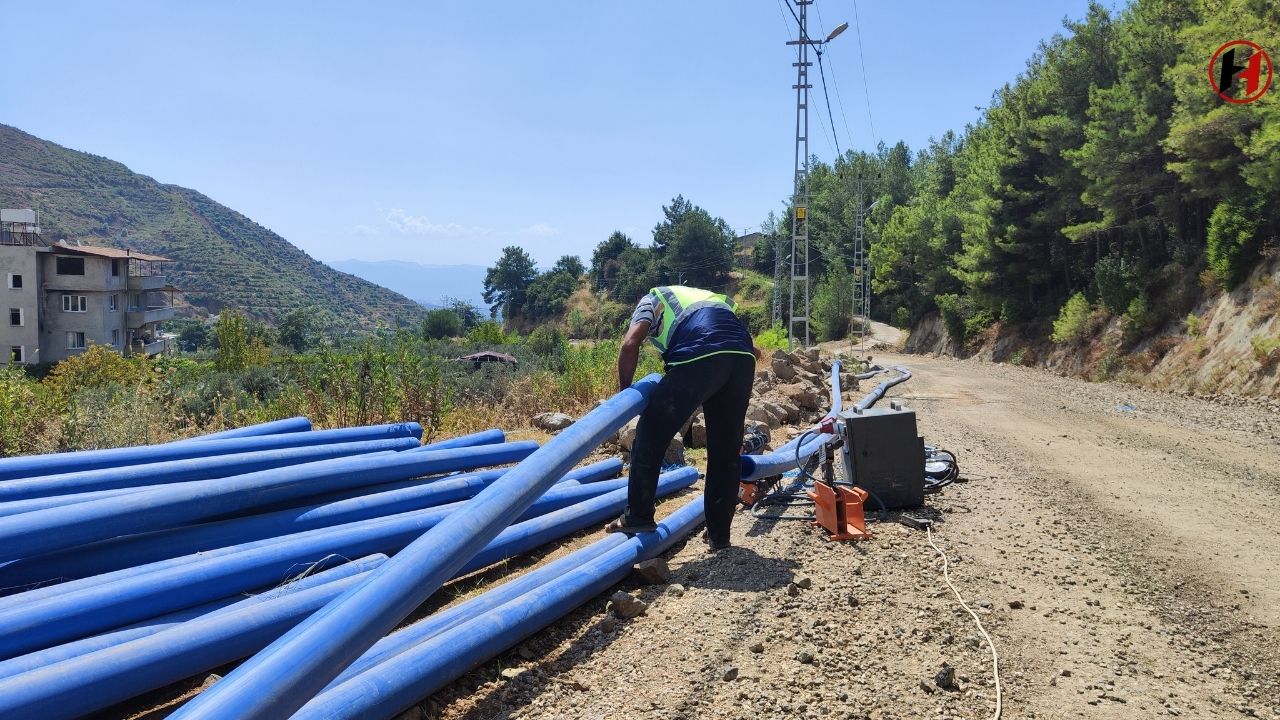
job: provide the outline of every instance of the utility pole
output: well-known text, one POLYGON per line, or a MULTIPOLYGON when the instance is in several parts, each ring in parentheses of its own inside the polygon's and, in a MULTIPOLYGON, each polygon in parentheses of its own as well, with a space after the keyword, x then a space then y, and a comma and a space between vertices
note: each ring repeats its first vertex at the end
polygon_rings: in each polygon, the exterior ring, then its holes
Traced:
POLYGON ((794 187, 792 207, 791 270, 789 320, 787 327, 789 349, 794 337, 798 338, 796 323, 803 323, 803 342, 806 347, 810 344, 810 308, 809 251, 807 207, 809 202, 809 174, 808 170, 809 150, 808 136, 809 128, 808 104, 809 90, 812 86, 808 80, 808 72, 812 64, 809 60, 809 50, 812 43, 807 34, 807 8, 814 0, 792 0, 797 7, 799 30, 798 40, 786 42, 797 47, 797 61, 792 65, 797 68, 796 95, 796 122, 794 168, 794 187), (799 285, 803 296, 803 314, 797 314, 797 291, 799 285))
POLYGON ((775 256, 773 299, 772 319, 771 328, 782 324, 782 306, 781 302, 782 294, 781 284, 782 280, 782 244, 781 237, 775 229, 771 234, 771 240, 774 244, 775 256))
POLYGON ((853 321, 856 325, 851 337, 851 345, 858 345, 860 354, 865 354, 865 340, 870 331, 870 319, 869 314, 871 290, 870 281, 870 268, 867 256, 864 228, 866 215, 878 204, 878 200, 869 206, 864 206, 865 200, 863 179, 860 172, 856 182, 856 198, 854 237, 853 295, 851 312, 853 321))

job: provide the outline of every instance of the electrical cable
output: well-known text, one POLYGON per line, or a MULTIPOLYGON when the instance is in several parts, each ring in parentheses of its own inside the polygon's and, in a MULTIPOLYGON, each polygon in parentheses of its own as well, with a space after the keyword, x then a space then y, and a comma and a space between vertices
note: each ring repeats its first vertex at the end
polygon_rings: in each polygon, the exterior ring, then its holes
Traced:
POLYGON ((1002 691, 999 670, 999 664, 998 655, 993 641, 982 624, 978 616, 965 601, 949 577, 949 561, 946 555, 934 541, 930 526, 926 524, 925 529, 929 543, 942 559, 943 563, 943 577, 946 584, 951 590, 959 603, 969 614, 973 619, 979 631, 990 647, 993 661, 993 673, 995 685, 995 709, 991 720, 999 720, 1002 713, 1002 691))
POLYGON ((878 144, 878 139, 876 134, 872 112, 871 103, 867 79, 865 59, 863 53, 863 44, 861 38, 859 16, 857 6, 857 0, 853 0, 853 5, 855 20, 855 31, 858 42, 859 57, 864 88, 864 94, 866 101, 868 119, 873 141, 878 144))

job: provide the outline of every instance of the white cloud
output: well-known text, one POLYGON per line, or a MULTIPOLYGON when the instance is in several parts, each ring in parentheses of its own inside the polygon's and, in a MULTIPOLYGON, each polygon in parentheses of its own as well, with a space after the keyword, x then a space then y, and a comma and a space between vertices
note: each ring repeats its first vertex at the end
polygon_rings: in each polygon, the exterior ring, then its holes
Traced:
POLYGON ((536 223, 518 231, 519 234, 527 234, 542 237, 547 237, 561 234, 559 229, 546 223, 536 223))
MULTIPOLYGON (((400 208, 391 208, 383 213, 383 222, 398 234, 418 236, 432 235, 449 236, 484 236, 505 237, 519 235, 541 237, 549 237, 562 234, 560 229, 545 222, 540 222, 514 230, 503 230, 479 226, 468 226, 453 222, 442 223, 433 221, 425 215, 413 215, 400 208)), ((365 225, 358 225, 352 230, 359 235, 374 235, 379 234, 376 229, 365 225)))
POLYGON ((352 230, 353 234, 363 236, 375 236, 380 234, 376 228, 367 225, 360 224, 353 226, 352 230))
POLYGON ((450 235, 473 234, 487 234, 492 231, 486 228, 464 226, 457 223, 435 223, 425 216, 421 215, 411 215, 399 208, 391 208, 384 217, 385 222, 401 234, 412 235, 450 235))

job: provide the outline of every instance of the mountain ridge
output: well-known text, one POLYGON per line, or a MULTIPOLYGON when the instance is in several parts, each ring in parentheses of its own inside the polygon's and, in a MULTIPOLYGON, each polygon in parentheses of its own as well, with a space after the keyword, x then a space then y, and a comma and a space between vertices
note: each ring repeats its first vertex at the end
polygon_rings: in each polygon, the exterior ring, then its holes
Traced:
POLYGON ((196 190, 158 181, 109 158, 65 147, 0 123, 0 206, 39 209, 45 238, 135 249, 175 260, 170 277, 192 307, 209 315, 234 306, 257 318, 272 322, 294 309, 313 308, 326 328, 349 330, 370 329, 378 325, 405 326, 419 322, 427 308, 404 295, 325 264, 243 214, 217 202, 196 190))

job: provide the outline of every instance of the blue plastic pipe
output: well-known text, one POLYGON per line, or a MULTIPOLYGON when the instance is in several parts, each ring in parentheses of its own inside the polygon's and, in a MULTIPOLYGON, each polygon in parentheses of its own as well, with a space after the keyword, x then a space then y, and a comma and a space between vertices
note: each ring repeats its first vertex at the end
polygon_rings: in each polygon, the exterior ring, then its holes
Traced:
POLYGON ((0 662, 0 680, 48 665, 160 632, 194 619, 255 606, 270 600, 365 572, 379 565, 387 559, 387 555, 375 554, 304 576, 246 598, 240 595, 223 598, 206 604, 155 617, 123 628, 13 658, 0 662))
POLYGON ((107 490, 219 478, 322 460, 405 448, 404 439, 380 439, 289 448, 264 450, 209 457, 195 458, 66 473, 0 482, 0 508, 13 501, 107 490))
POLYGON ((319 695, 290 717, 294 720, 336 720, 342 718, 368 720, 389 719, 460 676, 541 629, 623 579, 636 561, 653 557, 674 542, 690 533, 702 521, 702 498, 694 500, 659 523, 657 532, 638 535, 548 582, 448 630, 433 635, 319 695))
POLYGON ((301 416, 246 426, 202 435, 174 442, 197 442, 220 439, 270 435, 312 431, 312 424, 308 418, 301 416))
POLYGON ((606 401, 559 434, 471 501, 468 511, 449 516, 372 573, 368 579, 280 638, 178 711, 172 718, 223 720, 258 718, 273 720, 289 716, 417 607, 524 511, 568 469, 642 410, 660 377, 652 374, 606 401))
POLYGON ((0 716, 9 719, 51 720, 80 717, 138 695, 233 661, 257 651, 328 602, 367 577, 366 572, 279 597, 260 604, 195 619, 172 628, 0 680, 0 716))
MULTIPOLYGON (((194 481, 126 495, 0 518, 0 561, 13 560, 137 532, 164 529, 249 508, 330 491, 438 473, 510 463, 528 456, 538 447, 532 442, 449 449, 420 453, 397 453, 391 456, 342 458, 211 480, 194 481)), ((404 438, 398 442, 416 447, 417 438, 404 438)))
MULTIPOLYGON (((206 551, 193 558, 185 556, 143 564, 137 564, 121 569, 55 584, 45 584, 8 597, 0 598, 0 610, 16 607, 45 598, 102 586, 157 571, 190 564, 195 559, 205 561, 250 549, 273 545, 282 552, 291 551, 281 542, 305 542, 325 531, 321 530, 301 533, 286 537, 261 540, 206 551)), ((324 535, 331 540, 351 543, 347 545, 318 545, 306 551, 317 553, 316 558, 326 552, 343 552, 349 555, 384 551, 376 544, 373 549, 361 552, 358 543, 364 539, 363 529, 373 529, 400 544, 391 541, 386 552, 393 552, 403 547, 409 540, 402 540, 394 534, 402 530, 418 534, 435 523, 442 515, 418 517, 420 513, 403 513, 394 517, 381 520, 403 519, 412 523, 398 527, 382 527, 377 519, 347 524, 324 535)), ((594 472, 602 472, 612 463, 604 461, 572 471, 566 478, 594 472)), ((550 499, 544 494, 542 508, 548 512, 555 508, 548 504, 555 501, 554 494, 550 499)), ((461 505, 442 506, 444 513, 461 505)), ((61 578, 45 578, 50 581, 61 578)), ((501 470, 492 473, 506 472, 501 470)))
POLYGON ((458 604, 438 611, 419 621, 392 633, 380 640, 324 689, 328 690, 335 687, 388 659, 409 649, 434 635, 456 626, 486 611, 499 606, 533 589, 541 586, 571 570, 626 542, 629 536, 613 533, 586 547, 560 559, 539 567, 458 604))
POLYGON ((423 451, 497 444, 506 443, 506 437, 504 432, 496 427, 484 431, 428 443, 416 450, 423 451))
MULTIPOLYGON (((627 541, 627 535, 609 534, 604 539, 559 560, 543 566, 467 601, 439 612, 383 638, 327 686, 333 687, 374 665, 438 633, 463 622, 545 583, 627 541)), ((508 548, 502 553, 496 552, 507 543, 519 543, 537 547, 537 525, 555 525, 559 523, 558 515, 567 517, 568 511, 558 511, 539 518, 536 524, 531 521, 519 523, 498 536, 478 557, 510 553, 508 548)), ((573 508, 575 517, 565 522, 577 526, 588 527, 625 507, 625 492, 590 500, 594 508, 589 512, 585 504, 573 508)), ((698 479, 696 469, 686 467, 660 476, 658 495, 663 496, 687 487, 698 479)), ((470 567, 464 569, 458 575, 469 573, 470 567)), ((481 566, 474 560, 470 565, 481 566)), ((667 546, 662 545, 655 555, 667 546)))
MULTIPOLYGON (((425 484, 406 484, 402 487, 375 486, 357 491, 382 491, 261 514, 123 537, 15 561, 0 569, 0 586, 17 586, 60 578, 80 578, 199 552, 271 538, 442 505, 470 498, 504 474, 506 469, 451 476, 425 484)), ((618 461, 605 461, 568 472, 560 483, 597 482, 617 473, 618 461)))
MULTIPOLYGON (((257 541, 219 552, 190 555, 151 572, 144 571, 107 583, 84 585, 61 592, 40 592, 35 599, 21 595, 5 598, 0 610, 0 659, 27 653, 239 592, 279 582, 290 573, 327 556, 350 557, 376 553, 394 553, 409 544, 425 530, 468 508, 469 500, 449 505, 299 533, 286 537, 257 541)), ((487 562, 495 562, 596 522, 600 512, 621 512, 618 502, 625 503, 625 488, 618 490, 609 483, 624 484, 624 480, 554 488, 525 511, 541 514, 569 508, 555 517, 555 526, 534 517, 524 531, 511 533, 486 554, 487 562)))
MULTIPOLYGON (((153 634, 36 669, 0 681, 0 718, 53 718, 74 717, 97 710, 146 691, 235 660, 259 648, 334 597, 317 587, 268 600, 253 607, 229 608, 153 634), (75 698, 64 697, 74 689, 75 698)), ((662 495, 691 483, 698 475, 690 467, 663 476, 658 492, 662 495)), ((516 552, 539 533, 519 533, 522 522, 508 529, 516 533, 493 544, 505 543, 509 552, 516 552)), ((611 512, 618 513, 625 502, 625 489, 617 494, 611 512)), ((582 518, 570 518, 559 534, 569 534, 582 518)), ((620 535, 605 539, 606 546, 632 542, 620 535)), ((350 587, 350 578, 325 584, 322 588, 350 587)), ((579 565, 596 554, 578 555, 579 565)), ((561 561, 558 569, 569 569, 570 564, 561 561)))
POLYGON ((232 438, 188 443, 176 443, 15 457, 0 459, 0 480, 33 477, 52 474, 201 457, 207 457, 252 451, 356 441, 413 437, 420 440, 422 429, 418 423, 399 423, 393 424, 255 437, 232 438))

